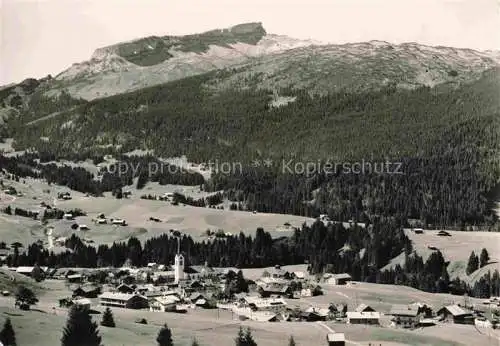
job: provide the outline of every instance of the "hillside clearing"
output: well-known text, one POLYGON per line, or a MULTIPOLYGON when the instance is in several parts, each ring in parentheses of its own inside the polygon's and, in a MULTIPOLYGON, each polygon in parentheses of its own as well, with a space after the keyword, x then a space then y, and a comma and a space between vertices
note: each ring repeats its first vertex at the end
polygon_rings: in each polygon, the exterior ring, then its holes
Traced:
MULTIPOLYGON (((446 261, 450 261, 448 268, 448 272, 451 278, 458 277, 471 285, 489 271, 492 273, 496 269, 500 270, 500 234, 496 232, 478 232, 448 231, 452 236, 437 236, 438 230, 424 230, 424 234, 417 234, 410 230, 406 230, 405 233, 411 239, 415 252, 426 261, 430 254, 435 251, 428 248, 429 246, 434 247, 441 251, 446 261), (472 251, 479 256, 483 247, 488 251, 490 259, 489 264, 480 269, 468 276, 465 272, 468 259, 472 251)), ((402 266, 404 263, 404 253, 392 259, 394 260, 382 269, 388 269, 398 264, 402 266)))
POLYGON ((145 240, 168 232, 173 228, 191 236, 196 240, 206 239, 206 229, 216 231, 220 229, 233 234, 241 232, 253 234, 259 226, 276 237, 287 236, 293 234, 293 227, 301 227, 303 223, 311 224, 315 219, 283 214, 254 213, 242 211, 223 210, 182 205, 174 206, 170 202, 140 199, 140 195, 149 193, 161 195, 165 192, 179 192, 198 198, 206 195, 197 187, 173 185, 161 186, 152 182, 143 190, 130 189, 133 196, 129 199, 116 199, 106 192, 105 197, 89 197, 82 193, 72 191, 65 187, 50 185, 38 179, 23 179, 19 182, 7 180, 5 184, 13 187, 24 195, 14 197, 3 194, 0 198, 2 208, 8 205, 34 211, 42 211, 41 201, 63 210, 80 209, 87 213, 87 216, 78 217, 73 220, 50 220, 45 227, 38 221, 14 215, 0 214, 0 236, 3 241, 10 243, 17 241, 27 245, 37 240, 47 241, 44 231, 49 226, 54 227, 53 238, 69 236, 76 232, 80 237, 101 244, 127 240, 132 236, 145 240), (93 219, 100 213, 104 213, 107 218, 123 218, 129 226, 103 225, 94 225, 93 219), (88 225, 91 230, 83 232, 72 230, 71 225, 75 223, 88 225), (73 198, 67 201, 57 200, 57 193, 69 191, 73 198), (162 222, 158 223, 150 221, 150 217, 159 218, 162 222), (283 228, 284 223, 289 223, 291 227, 283 228))

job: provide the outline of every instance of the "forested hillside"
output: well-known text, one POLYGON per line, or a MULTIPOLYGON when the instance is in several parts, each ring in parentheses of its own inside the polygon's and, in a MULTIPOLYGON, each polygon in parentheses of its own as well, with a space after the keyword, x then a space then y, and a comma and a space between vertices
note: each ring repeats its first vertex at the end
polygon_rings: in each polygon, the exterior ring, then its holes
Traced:
POLYGON ((279 95, 290 97, 293 101, 279 107, 270 106, 277 91, 255 89, 249 81, 246 89, 216 91, 208 86, 231 75, 230 70, 211 73, 141 90, 136 92, 88 102, 77 101, 69 102, 60 98, 55 101, 69 103, 65 111, 33 122, 34 112, 25 112, 7 125, 15 138, 16 149, 33 149, 58 158, 93 157, 108 152, 117 153, 138 149, 154 149, 155 155, 165 157, 185 155, 194 162, 223 161, 242 163, 243 171, 217 173, 206 186, 210 190, 225 190, 233 200, 243 202, 248 210, 313 215, 328 212, 334 219, 367 221, 378 214, 420 219, 425 223, 441 226, 492 225, 495 221, 490 192, 499 181, 500 111, 500 69, 492 69, 480 79, 457 87, 443 85, 433 88, 424 87, 413 90, 400 90, 392 87, 366 92, 339 92, 321 96, 295 89, 279 90, 279 95), (283 171, 282 162, 332 161, 336 163, 365 161, 374 164, 386 162, 401 162, 400 174, 374 173, 295 174, 283 171), (251 167, 254 159, 271 160, 274 164, 269 167, 251 167))
MULTIPOLYGON (((48 147, 58 155, 81 152, 82 148, 95 149, 104 146, 121 145, 124 151, 132 148, 154 149, 156 154, 165 157, 183 155, 196 162, 220 159, 249 162, 260 152, 273 158, 292 157, 303 159, 333 158, 338 160, 367 158, 374 159, 420 155, 430 152, 443 141, 443 132, 449 130, 444 139, 459 142, 462 137, 481 130, 488 124, 496 125, 500 106, 497 94, 500 70, 491 70, 480 80, 456 89, 445 86, 404 91, 389 87, 382 90, 361 93, 343 92, 321 96, 310 96, 306 90, 280 90, 279 95, 296 97, 295 101, 276 108, 269 105, 274 92, 251 88, 214 92, 205 85, 219 78, 223 78, 227 71, 189 78, 127 94, 89 102, 46 120, 36 122, 36 126, 25 126, 33 119, 31 111, 9 125, 16 136, 16 145, 18 149, 48 147)), ((498 135, 496 128, 490 128, 486 138, 474 139, 482 142, 480 149, 491 148, 498 135)))

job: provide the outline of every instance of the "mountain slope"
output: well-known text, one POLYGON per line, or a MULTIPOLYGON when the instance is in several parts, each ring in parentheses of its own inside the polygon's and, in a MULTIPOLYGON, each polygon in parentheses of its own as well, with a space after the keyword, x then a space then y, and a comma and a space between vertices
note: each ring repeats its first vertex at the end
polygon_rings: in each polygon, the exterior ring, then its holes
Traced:
MULTIPOLYGON (((426 225, 494 225, 492 190, 500 181, 500 98, 500 69, 495 53, 412 44, 393 45, 376 41, 355 44, 310 46, 280 52, 274 41, 262 51, 269 36, 250 24, 243 36, 215 33, 182 39, 171 47, 166 39, 150 38, 109 47, 98 52, 134 68, 130 71, 114 70, 112 65, 94 63, 78 66, 37 87, 20 109, 19 116, 10 118, 5 128, 15 139, 13 146, 16 150, 32 150, 38 152, 41 159, 101 159, 106 153, 115 155, 137 149, 150 150, 157 156, 166 158, 186 155, 190 162, 227 162, 244 166, 243 172, 218 173, 211 178, 206 188, 213 191, 223 190, 249 210, 307 215, 327 213, 335 220, 365 220, 381 216, 419 219, 426 225), (401 163, 404 174, 295 174, 286 172, 282 164, 290 161, 301 164, 329 161, 335 164, 367 162, 381 165, 388 160, 401 163), (213 62, 220 61, 225 54, 243 56, 241 48, 261 54, 236 65, 231 58, 227 68, 217 69, 213 62), (117 95, 88 101, 75 99, 71 95, 92 95, 107 88, 117 95), (259 170, 252 166, 254 160, 273 160, 272 168, 259 170), (149 45, 155 53, 136 55, 134 51, 149 45), (141 86, 172 79, 176 80, 145 88, 141 86), (49 97, 58 87, 63 90, 57 98, 49 97), (137 90, 119 94, 131 87, 133 81, 137 90), (158 73, 171 69, 171 73, 158 73), (183 78, 186 74, 199 74, 183 78)), ((124 182, 121 177, 112 184, 130 184, 132 177, 124 182)), ((84 176, 85 186, 92 186, 91 178, 84 176)))
POLYGON ((290 87, 309 90, 314 93, 324 93, 341 90, 354 91, 371 90, 388 86, 409 89, 425 86, 433 87, 443 84, 457 84, 479 78, 482 72, 500 65, 500 56, 492 52, 480 52, 468 49, 459 49, 447 47, 434 47, 410 43, 396 45, 378 41, 371 42, 333 45, 312 46, 293 50, 255 60, 246 64, 216 86, 224 88, 232 88, 244 86, 249 78, 261 88, 266 89, 290 87))
POLYGON ((14 127, 18 149, 45 147, 60 154, 120 145, 124 150, 153 149, 157 155, 168 156, 187 155, 190 160, 203 161, 218 158, 250 161, 259 152, 278 157, 294 154, 300 157, 313 159, 324 158, 398 157, 429 151, 445 130, 474 119, 481 125, 486 118, 494 120, 500 108, 497 93, 499 86, 499 68, 486 73, 477 81, 464 84, 458 87, 443 86, 439 89, 421 88, 414 90, 399 90, 389 87, 378 90, 359 92, 332 92, 327 95, 310 97, 308 89, 280 89, 277 94, 296 100, 278 108, 271 106, 277 92, 262 89, 247 82, 246 88, 214 92, 212 86, 225 83, 234 76, 227 71, 215 72, 108 98, 93 101, 61 112, 44 120, 38 111, 36 126, 25 125, 34 120, 33 113, 24 114, 14 127), (48 138, 50 143, 40 141, 41 137, 48 138))
POLYGON ((213 90, 214 85, 223 84, 235 71, 217 71, 82 104, 34 121, 33 113, 22 114, 15 122, 9 122, 16 150, 33 149, 45 157, 84 159, 110 153, 128 152, 135 149, 153 149, 155 156, 178 157, 185 154, 191 162, 210 162, 215 165, 227 162, 243 166, 243 172, 238 168, 228 174, 221 172, 212 177, 206 188, 212 191, 224 190, 251 210, 311 216, 328 213, 335 220, 365 220, 380 216, 421 219, 424 224, 458 227, 462 225, 484 225, 488 227, 495 223, 490 192, 500 181, 500 101, 498 97, 500 86, 500 67, 483 72, 477 80, 460 83, 443 84, 436 88, 423 87, 408 89, 389 86, 367 91, 332 91, 325 95, 310 95, 309 89, 291 89, 267 90, 248 79, 244 88, 213 90), (317 171, 312 176, 300 173, 300 164, 323 162, 327 160, 335 164, 368 162, 379 165, 388 162, 401 162, 402 175, 389 172, 361 174, 325 174, 317 171), (252 161, 271 159, 274 164, 268 169, 252 169, 252 161), (273 102, 278 96, 293 101, 278 107, 273 102), (293 173, 294 163, 299 163, 299 170, 293 173), (290 173, 285 166, 293 168, 290 173))
POLYGON ((237 71, 219 87, 228 88, 244 86, 249 79, 263 88, 288 87, 307 88, 314 92, 337 91, 342 89, 353 90, 369 90, 386 86, 394 86, 400 88, 414 88, 420 86, 434 86, 446 83, 455 84, 477 78, 481 72, 500 64, 499 52, 480 52, 469 49, 458 49, 447 47, 434 47, 410 43, 396 45, 380 41, 336 45, 296 39, 267 33, 261 23, 245 23, 226 29, 214 30, 199 34, 182 36, 153 36, 97 49, 89 61, 76 64, 56 76, 48 96, 65 89, 74 97, 90 100, 136 90, 226 67, 237 67, 237 71))
POLYGON ((199 34, 182 36, 167 36, 161 37, 153 36, 98 49, 94 53, 89 61, 75 64, 55 77, 56 81, 53 92, 64 88, 68 90, 70 94, 77 98, 92 99, 140 89, 147 87, 229 66, 246 61, 253 57, 285 51, 289 49, 311 45, 318 42, 303 40, 298 40, 283 36, 267 34, 261 23, 245 23, 225 29, 215 30, 199 34))

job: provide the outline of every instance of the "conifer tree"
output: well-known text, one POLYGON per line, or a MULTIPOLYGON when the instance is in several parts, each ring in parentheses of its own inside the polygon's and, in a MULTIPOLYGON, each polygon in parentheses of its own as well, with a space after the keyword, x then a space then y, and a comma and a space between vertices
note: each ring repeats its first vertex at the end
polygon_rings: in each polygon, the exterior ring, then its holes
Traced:
POLYGON ((240 328, 238 332, 238 334, 235 340, 235 345, 238 346, 257 346, 257 344, 253 338, 250 328, 247 328, 245 331, 240 325, 240 328))
POLYGON ((61 341, 63 346, 102 346, 97 324, 93 322, 88 312, 84 309, 74 305, 70 310, 66 326, 63 331, 63 335, 61 341))
POLYGON ((158 346, 173 346, 174 344, 172 338, 172 333, 170 329, 167 325, 168 324, 164 324, 158 335, 156 340, 158 344, 158 346))
POLYGON ((469 258, 466 270, 466 274, 469 275, 478 269, 479 265, 479 260, 477 256, 475 254, 473 250, 469 258))
POLYGON ((116 325, 114 321, 113 315, 111 309, 108 307, 107 307, 104 312, 103 317, 101 322, 101 326, 109 327, 114 328, 116 325))
POLYGON ((235 346, 246 346, 245 340, 246 342, 245 335, 243 328, 240 326, 237 336, 235 340, 235 346))
POLYGON ((15 333, 12 326, 10 318, 7 318, 4 324, 4 326, 1 332, 0 333, 0 341, 3 345, 4 346, 17 346, 16 342, 15 333))
POLYGON ((489 254, 487 250, 484 248, 483 248, 480 255, 480 263, 479 267, 481 268, 488 264, 490 257, 489 259, 489 254))
POLYGON ((247 328, 246 332, 245 333, 245 345, 248 346, 257 346, 257 344, 253 338, 250 328, 247 328))
POLYGON ((243 275, 243 273, 240 269, 237 274, 236 281, 237 289, 238 293, 243 292, 248 292, 248 284, 243 275))

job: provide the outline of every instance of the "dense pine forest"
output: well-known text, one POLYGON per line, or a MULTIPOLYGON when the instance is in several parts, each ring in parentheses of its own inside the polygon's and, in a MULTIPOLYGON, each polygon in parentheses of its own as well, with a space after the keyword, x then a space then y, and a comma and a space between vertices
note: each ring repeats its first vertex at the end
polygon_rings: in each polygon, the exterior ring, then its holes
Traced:
MULTIPOLYGON (((41 160, 66 159, 76 161, 90 158, 100 162, 104 154, 120 155, 134 149, 153 149, 156 157, 186 156, 193 162, 224 162, 241 163, 244 169, 228 173, 219 171, 204 185, 207 191, 225 190, 225 196, 251 210, 313 216, 325 213, 337 220, 367 221, 377 216, 395 216, 408 219, 419 219, 425 225, 454 227, 458 229, 473 225, 481 225, 488 229, 495 229, 496 216, 492 210, 496 196, 492 193, 500 178, 500 103, 496 91, 500 86, 500 69, 487 71, 481 79, 455 88, 442 85, 432 89, 400 90, 391 86, 368 92, 340 92, 323 95, 311 95, 305 90, 287 89, 278 91, 280 95, 295 97, 295 101, 280 107, 270 107, 273 91, 258 89, 248 80, 249 89, 223 90, 217 88, 217 81, 230 77, 233 70, 229 69, 177 81, 127 94, 87 102, 74 100, 64 93, 55 99, 35 94, 28 108, 7 122, 6 127, 15 140, 15 149, 31 149, 38 152, 41 160), (374 165, 389 161, 401 164, 400 174, 382 173, 347 174, 343 172, 306 174, 283 172, 282 162, 303 162, 314 161, 344 163, 367 162, 374 165), (273 167, 251 167, 255 159, 273 161, 273 167)), ((52 168, 43 169, 42 175, 55 182, 98 195, 102 191, 115 190, 133 183, 132 178, 139 178, 141 188, 148 180, 164 183, 202 184, 202 176, 185 174, 149 176, 144 170, 132 177, 131 172, 119 177, 105 173, 101 183, 96 183, 88 173, 71 168, 52 168)), ((0 166, 20 171, 4 158, 0 166)), ((126 162, 137 162, 137 158, 120 158, 126 162)), ((151 156, 143 160, 158 160, 151 156)))
MULTIPOLYGON (((60 157, 100 151, 105 146, 114 146, 126 151, 138 148, 154 150, 156 155, 166 157, 185 155, 194 162, 204 162, 215 159, 236 161, 249 163, 259 152, 272 158, 293 157, 303 160, 327 159, 348 160, 421 157, 431 153, 445 141, 462 142, 463 138, 485 130, 486 125, 497 124, 500 104, 497 95, 499 70, 487 72, 481 80, 453 89, 444 86, 411 90, 397 90, 393 87, 361 93, 347 92, 322 95, 311 95, 305 90, 280 90, 279 95, 296 97, 295 101, 280 107, 271 107, 269 103, 273 97, 272 91, 251 88, 238 90, 214 90, 209 84, 230 74, 228 70, 185 79, 131 93, 96 100, 77 106, 66 100, 69 96, 63 93, 56 99, 40 96, 32 99, 33 104, 18 117, 9 120, 8 127, 16 139, 15 147, 19 149, 34 148, 41 152, 49 151, 60 157), (55 107, 62 112, 48 118, 51 101, 68 107, 55 107), (29 126, 35 114, 42 119, 29 126)), ((498 128, 488 127, 483 138, 471 138, 480 150, 491 149, 498 141, 498 128)))

